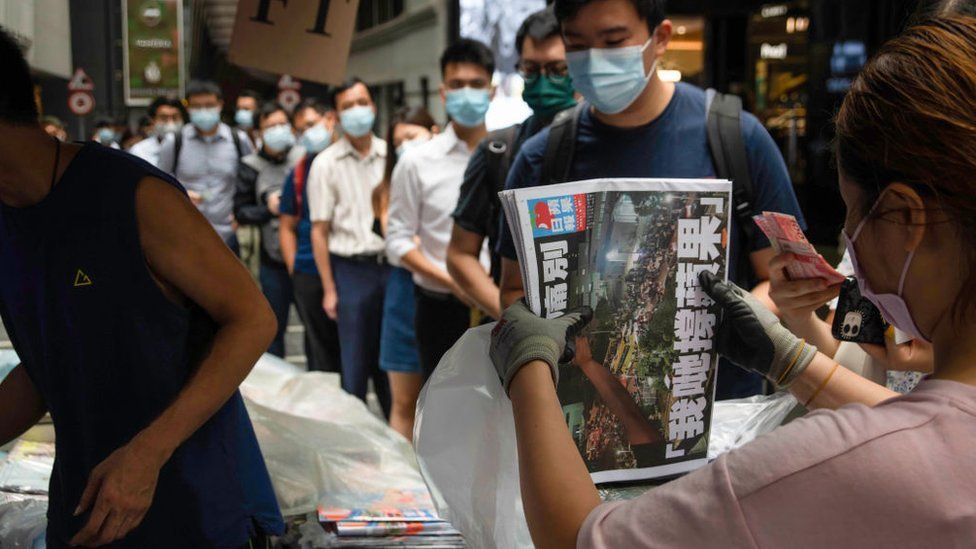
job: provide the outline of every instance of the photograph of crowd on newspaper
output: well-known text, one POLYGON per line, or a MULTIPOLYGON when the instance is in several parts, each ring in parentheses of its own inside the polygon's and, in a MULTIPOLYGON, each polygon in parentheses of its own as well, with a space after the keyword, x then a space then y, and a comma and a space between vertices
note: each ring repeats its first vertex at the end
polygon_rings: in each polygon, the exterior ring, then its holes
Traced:
MULTIPOLYGON (((675 344, 677 315, 678 220, 714 217, 723 220, 716 230, 721 236, 720 276, 724 274, 725 255, 728 239, 726 216, 716 214, 714 205, 702 205, 710 198, 721 203, 722 194, 696 193, 652 193, 630 192, 587 196, 587 228, 580 233, 560 237, 569 243, 569 308, 584 305, 594 308, 595 318, 586 332, 577 342, 574 364, 562 366, 558 392, 568 426, 591 472, 618 469, 638 469, 705 457, 711 409, 690 410, 704 426, 697 436, 677 440, 669 431, 676 400, 671 389, 678 354, 675 344), (597 266, 588 272, 583 265, 597 266)), ((713 366, 708 369, 705 393, 712 395, 715 378, 713 366)))

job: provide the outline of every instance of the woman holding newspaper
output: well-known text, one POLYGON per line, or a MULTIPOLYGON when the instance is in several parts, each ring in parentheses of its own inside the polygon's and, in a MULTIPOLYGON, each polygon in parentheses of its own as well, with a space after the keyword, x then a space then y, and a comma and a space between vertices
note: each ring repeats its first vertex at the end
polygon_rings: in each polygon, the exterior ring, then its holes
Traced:
POLYGON ((976 434, 976 269, 976 65, 976 18, 952 17, 923 23, 886 45, 855 82, 837 117, 837 149, 842 195, 848 208, 845 232, 862 290, 900 330, 934 345, 934 373, 911 394, 902 397, 849 372, 783 327, 777 318, 742 289, 705 274, 701 287, 725 310, 715 345, 732 361, 791 391, 811 408, 834 408, 850 401, 863 403, 807 416, 637 500, 603 505, 567 429, 552 383, 568 342, 588 321, 589 311, 577 311, 555 320, 541 320, 520 303, 507 310, 492 335, 491 357, 511 398, 516 422, 523 501, 533 539, 539 547, 767 547, 968 546, 976 536, 976 513, 971 495, 976 491, 976 454, 971 452, 976 434))

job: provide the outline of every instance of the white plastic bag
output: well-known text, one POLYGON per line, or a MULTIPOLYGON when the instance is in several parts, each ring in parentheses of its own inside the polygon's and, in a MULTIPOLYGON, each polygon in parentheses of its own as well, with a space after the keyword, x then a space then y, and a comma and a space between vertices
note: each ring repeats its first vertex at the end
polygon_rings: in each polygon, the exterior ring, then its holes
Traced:
MULTIPOLYGON (((469 330, 444 357, 419 396, 415 432, 415 445, 422 472, 431 490, 438 513, 460 530, 471 547, 504 549, 532 547, 520 494, 514 421, 512 408, 490 361, 488 351, 492 324, 469 330)), ((709 459, 740 446, 776 428, 796 405, 796 399, 787 392, 770 396, 715 403, 710 438, 709 459)), ((634 490, 632 494, 637 495, 644 490, 634 490)))
POLYGON ((339 388, 334 374, 305 373, 279 360, 266 355, 258 364, 241 389, 284 516, 303 515, 314 511, 326 495, 386 493, 390 489, 426 490, 409 442, 369 411, 363 402, 339 388))
POLYGON ((420 395, 415 428, 415 445, 422 472, 431 490, 439 515, 460 531, 470 547, 508 549, 532 547, 520 495, 513 411, 487 354, 492 324, 468 331, 443 358, 420 395))
POLYGON ((769 433, 779 426, 797 405, 797 399, 786 390, 769 396, 756 396, 743 399, 716 402, 713 411, 708 456, 709 460, 714 460, 720 455, 733 449, 741 447, 763 434, 769 433))
POLYGON ((44 549, 46 545, 46 534, 48 501, 44 499, 29 497, 19 497, 15 495, 5 495, 0 492, 0 548, 7 549, 44 549))

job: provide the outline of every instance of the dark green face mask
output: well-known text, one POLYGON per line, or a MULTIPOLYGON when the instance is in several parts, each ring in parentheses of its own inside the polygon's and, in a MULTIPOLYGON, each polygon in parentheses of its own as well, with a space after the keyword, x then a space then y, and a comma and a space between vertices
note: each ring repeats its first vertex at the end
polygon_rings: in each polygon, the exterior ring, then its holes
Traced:
POLYGON ((548 76, 540 75, 534 79, 525 83, 525 87, 522 95, 523 99, 536 114, 545 114, 563 110, 576 104, 572 80, 569 76, 554 79, 548 76))

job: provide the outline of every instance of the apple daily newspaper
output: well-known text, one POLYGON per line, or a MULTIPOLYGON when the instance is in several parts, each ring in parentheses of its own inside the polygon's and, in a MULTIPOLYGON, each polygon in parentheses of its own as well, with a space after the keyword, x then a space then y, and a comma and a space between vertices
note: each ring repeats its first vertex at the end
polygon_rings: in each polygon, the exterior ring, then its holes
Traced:
POLYGON ((579 306, 590 306, 596 315, 576 344, 573 364, 561 365, 557 390, 567 425, 595 483, 644 480, 680 475, 706 464, 718 358, 713 343, 720 309, 699 288, 698 275, 705 270, 727 278, 732 183, 722 180, 601 179, 501 192, 500 197, 516 244, 527 302, 535 313, 551 319, 579 306))

